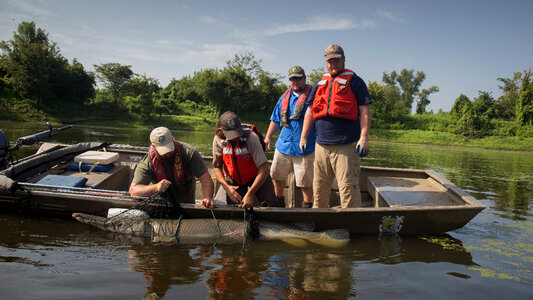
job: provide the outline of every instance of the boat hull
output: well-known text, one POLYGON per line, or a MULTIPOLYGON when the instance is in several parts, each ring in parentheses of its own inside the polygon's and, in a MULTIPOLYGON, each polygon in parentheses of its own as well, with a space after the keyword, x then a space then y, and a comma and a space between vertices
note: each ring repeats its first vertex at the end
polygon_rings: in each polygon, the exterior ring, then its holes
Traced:
MULTIPOLYGON (((384 218, 401 218, 402 229, 390 233, 395 233, 411 235, 416 234, 434 234, 443 233, 463 227, 485 207, 479 206, 452 206, 442 207, 436 206, 434 207, 390 207, 374 208, 370 207, 360 208, 316 208, 312 209, 300 208, 254 208, 254 211, 259 219, 277 222, 296 222, 311 221, 315 223, 317 230, 324 230, 341 228, 348 229, 351 235, 366 234, 379 234, 383 232, 384 218)), ((132 208, 138 204, 139 199, 119 193, 90 191, 81 194, 38 192, 33 192, 31 196, 18 192, 10 196, 0 194, 0 211, 63 217, 69 217, 76 212, 98 215, 106 215, 108 208, 132 208)), ((210 218, 214 217, 220 219, 241 219, 245 216, 242 208, 230 206, 211 209, 205 208, 200 205, 182 204, 182 206, 190 218, 210 218)))
MULTIPOLYGON (((277 222, 296 222, 311 221, 315 223, 317 230, 340 229, 348 229, 351 235, 390 233, 403 235, 444 233, 462 227, 484 209, 484 205, 438 174, 432 171, 366 167, 361 167, 360 183, 363 202, 362 207, 352 208, 297 208, 301 202, 301 194, 290 179, 286 192, 286 202, 289 208, 253 208, 258 218, 262 220, 277 222)), ((136 164, 146 152, 145 148, 122 146, 120 147, 107 147, 107 151, 115 151, 121 154, 114 171, 106 175, 99 174, 77 173, 70 171, 63 172, 64 175, 89 177, 88 183, 93 186, 83 188, 39 185, 35 182, 47 174, 58 173, 62 164, 69 162, 76 153, 69 153, 68 157, 54 157, 54 166, 48 166, 43 172, 42 162, 24 170, 25 178, 13 176, 13 172, 0 171, 0 176, 16 181, 16 186, 0 189, 0 212, 12 212, 66 217, 70 218, 73 212, 104 216, 109 208, 133 208, 147 197, 133 197, 126 193, 136 164), (36 174, 31 173, 32 168, 37 168, 36 174)), ((182 204, 189 218, 240 219, 244 217, 244 209, 232 206, 222 206, 212 209, 205 208, 200 205, 182 204)), ((332 205, 338 204, 338 189, 332 189, 332 205)), ((91 143, 91 151, 95 148, 91 143)))

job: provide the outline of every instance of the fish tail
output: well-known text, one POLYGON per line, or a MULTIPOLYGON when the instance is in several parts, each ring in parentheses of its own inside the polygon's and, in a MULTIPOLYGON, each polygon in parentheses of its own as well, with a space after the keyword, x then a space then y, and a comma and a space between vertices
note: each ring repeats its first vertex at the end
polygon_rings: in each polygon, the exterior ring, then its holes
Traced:
POLYGON ((350 242, 350 238, 349 231, 345 229, 336 229, 332 230, 327 230, 320 232, 318 236, 308 239, 310 242, 324 246, 335 248, 342 247, 346 245, 350 242))

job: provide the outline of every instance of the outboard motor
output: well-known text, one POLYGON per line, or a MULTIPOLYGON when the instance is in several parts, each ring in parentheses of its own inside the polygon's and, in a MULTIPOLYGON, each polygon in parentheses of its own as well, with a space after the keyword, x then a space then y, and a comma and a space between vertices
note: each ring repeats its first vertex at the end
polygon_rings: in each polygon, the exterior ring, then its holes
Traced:
POLYGON ((7 165, 9 162, 9 154, 8 150, 10 146, 8 139, 0 128, 0 170, 4 169, 7 165))

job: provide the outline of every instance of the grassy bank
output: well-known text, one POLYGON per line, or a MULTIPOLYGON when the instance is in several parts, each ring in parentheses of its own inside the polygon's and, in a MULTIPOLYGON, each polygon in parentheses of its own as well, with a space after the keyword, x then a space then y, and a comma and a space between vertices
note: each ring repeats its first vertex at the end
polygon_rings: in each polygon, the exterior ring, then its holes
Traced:
POLYGON ((524 151, 533 151, 533 138, 513 137, 492 136, 481 138, 471 138, 451 133, 417 130, 393 130, 373 128, 371 131, 371 140, 378 140, 383 141, 404 143, 423 144, 454 146, 477 147, 491 149, 517 150, 524 151))
MULTIPOLYGON (((493 136, 481 138, 470 138, 450 133, 419 130, 398 130, 371 128, 370 140, 376 140, 390 142, 420 144, 442 145, 449 146, 476 147, 490 149, 516 150, 523 151, 533 151, 533 138, 513 137, 499 137, 493 136)), ((217 120, 212 120, 196 116, 162 116, 148 125, 135 121, 106 120, 102 121, 86 121, 82 124, 115 127, 149 127, 165 126, 173 130, 196 131, 201 131, 208 132, 213 131, 217 120)), ((245 116, 241 119, 243 123, 251 123, 257 126, 264 135, 268 128, 269 120, 253 120, 245 116)))
MULTIPOLYGON (((216 124, 216 120, 204 117, 197 116, 183 115, 178 116, 174 115, 163 115, 163 116, 155 118, 146 122, 141 122, 137 120, 88 120, 77 123, 79 124, 110 127, 139 127, 152 128, 162 126, 168 127, 173 130, 188 131, 193 131, 214 132, 216 124)), ((248 123, 253 124, 258 127, 261 133, 265 134, 268 128, 270 121, 268 120, 253 120, 247 116, 241 118, 243 123, 248 123)))
MULTIPOLYGON (((0 112, 1 120, 24 121, 41 121, 46 120, 56 123, 71 123, 99 126, 128 128, 152 128, 160 126, 165 126, 173 130, 213 132, 216 124, 216 118, 198 115, 170 115, 154 116, 150 119, 142 121, 132 118, 125 114, 113 114, 113 108, 105 104, 93 104, 82 108, 78 106, 70 107, 63 105, 42 110, 36 109, 29 101, 19 101, 15 102, 0 98, 0 103, 5 109, 0 112), (99 116, 96 120, 94 116, 99 116)), ((432 130, 404 130, 371 128, 370 139, 389 142, 474 147, 483 148, 528 151, 533 151, 533 137, 499 136, 490 136, 482 138, 471 138, 447 132, 432 130)), ((266 116, 262 114, 241 114, 241 122, 255 124, 264 135, 267 130, 270 122, 268 118, 270 113, 266 116)), ((414 120, 424 123, 428 123, 427 116, 420 116, 414 120)))

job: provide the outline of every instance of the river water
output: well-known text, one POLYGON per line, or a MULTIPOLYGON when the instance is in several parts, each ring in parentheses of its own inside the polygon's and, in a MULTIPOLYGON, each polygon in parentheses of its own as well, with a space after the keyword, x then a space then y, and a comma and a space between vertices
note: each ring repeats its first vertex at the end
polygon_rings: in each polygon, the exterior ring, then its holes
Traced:
MULTIPOLYGON (((346 247, 332 249, 312 244, 300 247, 281 242, 257 241, 231 245, 211 244, 154 244, 128 237, 110 234, 69 219, 44 218, 0 213, 0 299, 90 299, 113 298, 123 299, 160 298, 203 299, 207 298, 240 299, 293 299, 398 298, 447 299, 454 297, 468 299, 530 299, 533 294, 533 153, 422 145, 371 142, 371 154, 362 161, 362 165, 435 170, 482 202, 488 207, 463 228, 440 235, 386 237, 368 236, 354 237, 346 247)), ((84 126, 76 126, 51 140, 57 142, 102 141, 147 146, 149 130, 84 126)), ((44 130, 43 124, 0 122, 0 126, 12 144, 17 137, 44 130)), ((177 138, 194 145, 209 156, 213 133, 173 131, 177 138)), ((18 155, 25 156, 36 149, 26 146, 18 155)))

